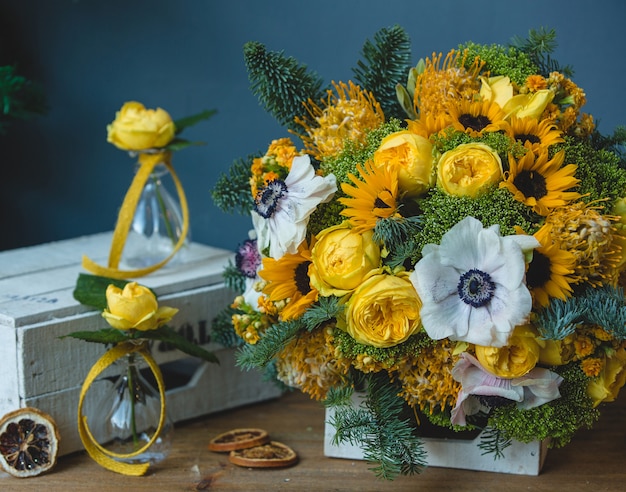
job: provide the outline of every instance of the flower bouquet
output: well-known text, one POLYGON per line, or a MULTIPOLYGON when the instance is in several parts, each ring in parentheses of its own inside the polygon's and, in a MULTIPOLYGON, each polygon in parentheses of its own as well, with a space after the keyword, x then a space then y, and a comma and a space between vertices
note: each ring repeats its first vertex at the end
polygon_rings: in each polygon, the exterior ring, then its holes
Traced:
POLYGON ((613 401, 626 380, 626 306, 622 287, 625 279, 626 169, 621 151, 626 129, 605 137, 596 130, 592 116, 581 111, 587 96, 572 80, 570 67, 562 67, 550 56, 555 46, 555 31, 530 31, 528 39, 514 39, 510 46, 466 43, 444 55, 435 53, 413 65, 407 33, 399 26, 380 30, 364 47, 352 80, 325 87, 321 79, 295 60, 253 41, 245 45, 244 54, 253 92, 291 135, 273 141, 263 154, 236 161, 212 191, 216 204, 226 211, 250 213, 254 229, 224 274, 229 284, 241 293, 214 329, 235 332, 242 341, 237 364, 246 369, 263 367, 278 380, 332 406, 335 441, 359 445, 380 478, 420 472, 427 461, 421 439, 427 424, 446 431, 482 431, 480 450, 502 458, 511 442, 545 441, 556 448, 567 444, 578 429, 592 427, 603 403, 613 401), (366 395, 358 408, 349 405, 355 390, 366 395))

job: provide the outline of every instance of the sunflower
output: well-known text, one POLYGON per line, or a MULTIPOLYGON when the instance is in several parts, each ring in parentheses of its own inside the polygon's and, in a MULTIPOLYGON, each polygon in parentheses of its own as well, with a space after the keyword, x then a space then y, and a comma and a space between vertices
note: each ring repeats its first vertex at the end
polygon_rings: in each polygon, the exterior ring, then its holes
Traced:
POLYGON ((537 154, 543 150, 554 144, 564 142, 561 131, 559 131, 553 121, 546 119, 540 121, 534 118, 519 118, 512 116, 505 128, 506 134, 512 139, 518 141, 523 145, 529 142, 534 153, 537 154))
POLYGON ((537 156, 532 152, 532 145, 528 142, 524 145, 528 152, 521 158, 516 160, 513 156, 509 156, 509 171, 505 173, 505 180, 498 186, 507 188, 513 195, 516 200, 532 208, 536 213, 545 216, 553 209, 564 205, 573 200, 580 198, 580 193, 572 191, 565 191, 577 185, 579 181, 574 175, 577 167, 574 163, 562 166, 565 155, 564 151, 559 152, 550 160, 546 149, 537 156))
POLYGON ((533 257, 526 274, 526 283, 529 288, 535 304, 545 307, 549 304, 551 298, 564 300, 572 295, 572 289, 571 285, 577 282, 578 278, 574 275, 576 258, 573 253, 553 240, 550 234, 551 226, 548 224, 541 227, 533 236, 542 244, 533 251, 533 257))
POLYGON ((375 166, 372 162, 368 162, 363 166, 356 166, 362 180, 352 174, 348 175, 354 186, 345 183, 341 184, 342 190, 349 197, 339 198, 340 203, 346 206, 341 215, 348 217, 351 224, 355 229, 359 233, 374 229, 378 220, 384 218, 390 218, 398 213, 398 177, 396 168, 385 166, 375 166))
POLYGON ((450 125, 449 118, 446 113, 441 113, 435 114, 427 113, 421 115, 417 120, 407 120, 407 129, 411 132, 429 139, 433 135, 437 134, 450 125))
POLYGON ((345 140, 364 142, 368 130, 376 128, 382 124, 385 118, 380 105, 376 100, 371 92, 365 91, 351 81, 347 83, 333 83, 336 95, 331 90, 327 90, 327 99, 320 105, 309 99, 304 105, 310 118, 296 117, 295 122, 304 128, 306 135, 298 135, 302 140, 308 153, 320 161, 324 157, 338 154, 342 150, 345 140))
POLYGON ((267 282, 262 292, 273 302, 282 301, 287 301, 280 313, 281 320, 295 319, 302 315, 318 298, 318 292, 310 284, 308 269, 311 262, 311 254, 308 245, 305 240, 298 248, 297 254, 286 253, 277 260, 270 257, 263 258, 263 268, 259 272, 259 276, 267 282))
POLYGON ((495 132, 506 128, 505 113, 496 102, 484 101, 458 100, 456 104, 448 104, 448 111, 452 125, 455 129, 466 133, 473 137, 479 136, 486 132, 495 132))

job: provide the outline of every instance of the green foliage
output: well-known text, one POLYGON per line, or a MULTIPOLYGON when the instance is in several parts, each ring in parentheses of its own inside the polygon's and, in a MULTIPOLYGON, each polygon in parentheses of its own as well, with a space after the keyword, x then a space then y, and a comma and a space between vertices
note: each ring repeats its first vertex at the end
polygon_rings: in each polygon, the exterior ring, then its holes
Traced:
POLYGON ((602 135, 597 129, 591 136, 590 141, 592 146, 597 149, 603 149, 616 154, 620 159, 620 165, 622 168, 626 168, 626 126, 618 126, 611 135, 602 135))
MULTIPOLYGON (((467 216, 472 216, 481 221, 485 228, 495 224, 500 224, 500 233, 504 235, 515 234, 514 226, 518 225, 528 234, 533 234, 537 229, 537 218, 527 206, 515 200, 508 190, 501 188, 484 194, 476 198, 451 196, 439 189, 432 190, 426 199, 420 200, 423 226, 414 238, 420 251, 428 243, 439 244, 444 234, 453 226, 467 216)), ((415 262, 419 259, 415 258, 415 262)))
POLYGON ((239 313, 239 311, 229 306, 221 311, 212 321, 211 328, 211 339, 217 343, 227 348, 234 347, 241 347, 244 343, 243 339, 236 334, 232 322, 232 316, 237 313, 239 313))
POLYGON ((550 447, 561 447, 566 445, 580 428, 590 428, 599 419, 599 410, 593 407, 592 401, 587 395, 586 391, 589 380, 580 369, 576 362, 557 369, 563 379, 560 388, 561 397, 537 407, 526 410, 520 410, 514 404, 495 408, 489 419, 489 426, 500 430, 509 438, 524 442, 551 438, 550 447))
POLYGON ((506 47, 498 44, 484 45, 477 44, 470 41, 459 46, 459 50, 467 50, 468 55, 465 61, 465 67, 469 68, 474 62, 476 56, 486 63, 483 68, 483 72, 488 72, 509 77, 512 82, 521 86, 524 84, 528 76, 537 73, 537 67, 529 55, 514 47, 506 47))
POLYGON ((307 117, 302 104, 309 99, 317 101, 323 97, 322 82, 321 78, 313 72, 308 71, 306 66, 298 63, 294 58, 285 56, 283 52, 269 52, 264 45, 258 42, 249 42, 244 45, 244 58, 251 86, 252 93, 258 97, 260 102, 269 113, 273 115, 280 124, 295 131, 300 127, 293 121, 296 116, 307 117))
POLYGON ((353 359, 362 354, 366 355, 388 367, 393 367, 407 357, 417 357, 421 349, 428 346, 434 345, 436 342, 429 338, 424 331, 410 337, 405 343, 385 348, 376 347, 359 343, 347 333, 337 328, 334 333, 335 337, 335 341, 342 356, 349 359, 353 359))
POLYGON ((398 25, 388 28, 384 28, 375 33, 373 42, 367 39, 362 49, 363 59, 357 62, 357 67, 353 69, 355 79, 361 87, 372 92, 375 98, 380 104, 386 119, 393 118, 403 118, 404 112, 396 96, 396 85, 404 83, 407 77, 411 62, 411 51, 409 35, 398 25))
POLYGON ((229 263, 224 269, 222 273, 225 284, 225 286, 235 292, 240 294, 244 292, 246 288, 245 282, 247 278, 230 260, 229 263))
POLYGON ((320 297, 319 302, 310 307, 303 315, 301 319, 307 330, 311 331, 329 321, 336 319, 344 309, 344 307, 341 303, 339 298, 335 296, 329 296, 327 297, 320 297))
POLYGON ((103 310, 107 307, 106 292, 108 285, 112 284, 122 289, 128 282, 127 280, 121 280, 95 275, 80 273, 73 293, 73 297, 82 304, 101 310, 103 310))
POLYGON ((504 457, 504 450, 512 444, 512 439, 508 438, 500 429, 486 428, 481 436, 481 440, 478 446, 483 452, 482 454, 493 454, 495 459, 500 459, 504 457))
POLYGON ((246 159, 239 159, 233 162, 229 170, 228 174, 222 174, 218 179, 211 193, 215 205, 221 210, 227 213, 232 213, 237 212, 242 215, 249 215, 254 205, 254 201, 251 195, 250 182, 250 167, 254 156, 250 156, 246 159))
POLYGON ((26 119, 46 113, 47 109, 47 105, 42 88, 37 84, 16 73, 15 67, 11 66, 2 66, 0 69, 0 134, 4 133, 7 125, 13 121, 26 119))
POLYGON ((205 110, 190 116, 183 118, 174 121, 175 130, 177 135, 187 128, 193 126, 202 121, 207 120, 213 116, 218 111, 214 110, 205 110))
POLYGON ((556 71, 562 73, 566 76, 571 78, 573 74, 573 70, 571 66, 560 66, 559 63, 550 56, 555 50, 557 46, 556 37, 556 31, 553 29, 548 30, 541 26, 539 30, 530 29, 528 38, 514 37, 511 42, 513 46, 525 53, 538 68, 538 73, 546 77, 552 72, 556 71))
POLYGON ((378 478, 391 480, 400 475, 413 475, 421 472, 426 467, 426 453, 419 438, 413 432, 413 423, 401 417, 404 407, 404 400, 398 396, 398 387, 391 382, 385 373, 377 373, 368 377, 367 396, 360 407, 356 408, 344 404, 334 407, 335 412, 330 422, 336 431, 334 438, 335 444, 345 442, 362 447, 366 461, 372 465, 371 469, 378 478))
POLYGON ((278 323, 271 326, 265 331, 259 341, 255 345, 248 344, 243 346, 237 355, 237 365, 248 370, 255 368, 262 368, 268 365, 280 351, 284 349, 287 344, 296 337, 298 332, 305 327, 300 319, 295 321, 287 321, 278 323))
POLYGON ((401 121, 394 118, 384 123, 379 127, 368 132, 366 138, 365 144, 360 144, 354 141, 346 141, 343 149, 338 155, 327 158, 321 163, 321 168, 326 176, 331 173, 335 175, 339 188, 341 183, 350 183, 348 176, 350 173, 358 177, 357 165, 362 165, 369 160, 380 145, 383 138, 392 133, 402 130, 401 121))
POLYGON ((535 322, 541 336, 547 339, 561 340, 574 332, 580 324, 599 325, 619 340, 626 340, 626 304, 623 289, 607 285, 597 288, 589 287, 564 301, 557 299, 552 299, 549 306, 537 312, 535 322))
POLYGON ((339 198, 345 195, 339 189, 330 201, 324 203, 320 203, 311 215, 308 225, 308 232, 311 236, 315 236, 320 232, 326 228, 341 224, 347 218, 339 214, 346 207, 339 202, 339 198))
POLYGON ((626 195, 626 171, 618 155, 609 150, 602 149, 598 150, 594 148, 590 142, 569 137, 565 137, 565 143, 555 145, 553 151, 565 150, 565 164, 573 163, 577 165, 576 177, 582 181, 577 190, 583 195, 583 201, 590 202, 602 199, 609 209, 614 201, 626 195))
POLYGON ((421 217, 417 216, 381 219, 378 220, 374 229, 374 241, 381 243, 391 252, 391 256, 386 259, 386 264, 393 268, 403 265, 406 261, 418 254, 417 246, 413 238, 421 228, 421 217))

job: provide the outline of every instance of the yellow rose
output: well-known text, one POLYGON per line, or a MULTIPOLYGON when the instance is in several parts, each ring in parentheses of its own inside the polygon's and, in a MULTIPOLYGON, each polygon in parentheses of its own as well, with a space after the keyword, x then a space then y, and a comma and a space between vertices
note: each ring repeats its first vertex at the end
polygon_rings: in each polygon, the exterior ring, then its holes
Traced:
POLYGON ((514 115, 519 118, 524 118, 528 117, 538 119, 542 114, 545 109, 554 97, 554 93, 546 88, 533 93, 521 94, 514 96, 504 105, 503 109, 507 118, 514 115))
POLYGON ((177 313, 178 309, 167 307, 159 307, 155 296, 149 289, 134 282, 129 282, 121 289, 112 284, 108 286, 106 291, 107 307, 101 314, 112 327, 121 330, 134 329, 144 331, 155 329, 166 323, 177 313))
POLYGON ((142 103, 132 101, 124 104, 121 110, 116 113, 116 118, 107 128, 107 141, 124 150, 135 151, 164 147, 173 140, 175 133, 175 126, 169 114, 161 108, 154 109, 146 109, 142 103))
POLYGON ((338 327, 348 332, 357 342, 381 348, 394 346, 405 341, 412 335, 418 332, 420 328, 420 317, 421 301, 408 278, 408 272, 404 272, 398 275, 378 274, 367 278, 352 294, 346 306, 345 317, 338 320, 338 327))
POLYGON ((410 197, 421 195, 433 186, 435 181, 433 170, 434 160, 432 152, 432 145, 428 139, 408 131, 398 131, 385 137, 373 155, 373 159, 376 166, 391 165, 396 167, 398 171, 398 181, 400 190, 410 197))
POLYGON ((315 287, 322 296, 342 296, 358 287, 367 276, 380 267, 380 250, 378 246, 373 240, 373 231, 369 230, 361 234, 354 232, 347 223, 325 229, 317 235, 317 240, 311 251, 312 267, 309 272, 311 284, 315 287))
POLYGON ((564 365, 570 362, 575 356, 575 347, 573 343, 575 336, 571 335, 562 340, 539 340, 540 346, 539 363, 543 365, 554 366, 564 365))
POLYGON ((437 178, 438 185, 448 194, 458 196, 467 196, 473 198, 478 196, 489 187, 498 183, 502 180, 502 163, 498 154, 490 147, 481 143, 469 143, 460 145, 442 155, 438 163, 437 178))
POLYGON ((479 346, 475 346, 476 357, 484 369, 500 378, 509 379, 522 377, 535 367, 538 361, 540 349, 534 330, 529 325, 523 325, 515 328, 506 346, 502 347, 479 346))
POLYGON ((513 96, 513 86, 508 76, 496 76, 487 78, 485 77, 480 77, 481 83, 480 94, 483 100, 494 102, 502 108, 505 106, 506 102, 510 100, 513 96))
POLYGON ((620 390, 626 382, 626 343, 622 343, 622 345, 610 356, 606 358, 604 367, 598 377, 594 378, 589 384, 587 389, 587 393, 592 399, 595 407, 602 402, 611 402, 616 399, 620 390))

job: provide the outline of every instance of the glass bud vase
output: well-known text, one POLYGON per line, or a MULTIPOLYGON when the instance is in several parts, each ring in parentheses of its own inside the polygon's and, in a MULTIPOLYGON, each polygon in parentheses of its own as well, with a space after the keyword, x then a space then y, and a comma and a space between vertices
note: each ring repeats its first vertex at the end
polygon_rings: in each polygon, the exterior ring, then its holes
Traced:
MULTIPOLYGON (((146 182, 140 197, 132 220, 122 258, 122 263, 127 267, 133 269, 149 267, 162 261, 171 254, 180 238, 183 231, 183 218, 180 203, 170 193, 164 183, 171 177, 166 165, 158 164, 146 182)), ((188 228, 185 243, 165 266, 184 263, 187 247, 191 240, 191 235, 188 228)))
MULTIPOLYGON (((128 454, 133 453, 145 446, 157 430, 161 412, 161 402, 159 393, 151 383, 147 381, 139 368, 144 358, 131 352, 120 359, 112 366, 119 369, 119 375, 91 412, 93 412, 89 419, 101 434, 99 441, 107 451, 119 454, 128 454)), ((164 460, 170 451, 174 426, 166 413, 165 422, 158 436, 151 446, 137 456, 117 459, 126 463, 146 463, 155 464, 164 460)))

